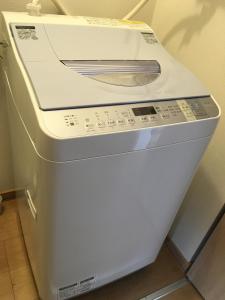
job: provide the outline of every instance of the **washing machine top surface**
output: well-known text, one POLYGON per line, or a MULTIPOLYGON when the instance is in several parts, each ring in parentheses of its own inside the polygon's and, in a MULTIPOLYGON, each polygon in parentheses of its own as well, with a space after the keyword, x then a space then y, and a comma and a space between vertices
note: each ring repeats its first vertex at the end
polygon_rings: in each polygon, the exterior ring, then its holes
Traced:
POLYGON ((164 49, 153 32, 148 26, 140 29, 129 27, 93 24, 76 23, 72 22, 65 24, 37 23, 31 22, 19 22, 10 24, 17 50, 30 79, 34 90, 39 108, 43 110, 51 110, 86 107, 113 105, 154 101, 165 99, 174 99, 205 96, 210 94, 191 73, 173 59, 164 49))
POLYGON ((22 120, 37 155, 46 161, 65 162, 156 148, 211 136, 220 116, 220 109, 209 93, 191 73, 173 59, 164 49, 156 38, 154 33, 146 24, 129 22, 81 17, 44 15, 40 17, 33 17, 23 13, 2 12, 5 36, 10 46, 6 48, 7 56, 7 65, 6 78, 16 111, 22 120))

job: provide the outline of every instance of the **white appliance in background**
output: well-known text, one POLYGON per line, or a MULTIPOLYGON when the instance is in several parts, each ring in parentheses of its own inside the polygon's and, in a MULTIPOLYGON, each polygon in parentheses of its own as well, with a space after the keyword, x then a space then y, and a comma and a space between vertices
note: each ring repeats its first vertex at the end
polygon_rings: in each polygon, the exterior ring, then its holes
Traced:
POLYGON ((87 292, 135 271, 154 261, 166 236, 194 173, 216 127, 220 114, 219 108, 208 92, 193 75, 167 54, 149 27, 142 23, 82 17, 50 16, 32 17, 22 13, 12 13, 2 12, 2 19, 9 46, 5 49, 4 65, 7 88, 16 182, 18 188, 23 188, 27 194, 19 199, 19 209, 24 236, 35 279, 42 299, 65 299, 87 292))

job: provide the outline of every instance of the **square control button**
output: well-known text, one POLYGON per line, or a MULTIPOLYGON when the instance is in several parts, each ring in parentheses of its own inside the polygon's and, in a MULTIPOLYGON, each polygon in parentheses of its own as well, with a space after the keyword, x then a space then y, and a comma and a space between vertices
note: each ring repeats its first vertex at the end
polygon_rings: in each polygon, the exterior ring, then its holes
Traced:
POLYGON ((118 125, 126 125, 126 120, 124 119, 120 119, 117 121, 118 125))
POLYGON ((92 129, 96 126, 95 125, 91 123, 87 123, 86 125, 85 123, 85 128, 88 129, 92 129))
POLYGON ((97 123, 97 127, 100 128, 105 128, 106 126, 105 122, 98 121, 100 122, 97 123))
POLYGON ((108 120, 107 124, 109 125, 107 126, 115 126, 116 125, 116 121, 114 120, 108 120))

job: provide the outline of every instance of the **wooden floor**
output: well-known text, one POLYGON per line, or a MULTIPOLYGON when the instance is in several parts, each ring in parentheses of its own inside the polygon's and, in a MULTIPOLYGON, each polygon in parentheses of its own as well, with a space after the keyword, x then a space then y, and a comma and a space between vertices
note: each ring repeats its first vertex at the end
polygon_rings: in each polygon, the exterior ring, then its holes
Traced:
MULTIPOLYGON (((39 300, 35 286, 27 257, 17 212, 16 200, 4 201, 4 212, 0 217, 0 300, 39 300)), ((136 300, 144 297, 157 290, 182 278, 183 274, 175 258, 166 245, 164 245, 155 263, 147 267, 124 278, 83 296, 76 298, 78 300, 136 300)), ((164 300, 196 300, 201 299, 191 287, 184 287, 180 293, 167 296, 164 300)))
POLYGON ((4 211, 2 215, 0 215, 0 300, 37 300, 38 296, 33 279, 23 242, 22 235, 17 213, 16 201, 14 200, 4 201, 4 211))

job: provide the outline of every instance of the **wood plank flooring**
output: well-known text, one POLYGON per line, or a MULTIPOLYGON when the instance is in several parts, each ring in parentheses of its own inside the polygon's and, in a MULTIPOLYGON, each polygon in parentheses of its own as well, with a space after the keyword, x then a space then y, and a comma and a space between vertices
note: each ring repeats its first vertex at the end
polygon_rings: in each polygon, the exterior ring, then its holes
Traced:
POLYGON ((22 234, 17 212, 16 200, 4 201, 4 211, 2 215, 0 215, 0 288, 0 299, 3 300, 37 300, 39 299, 34 282, 23 241, 22 234))
MULTIPOLYGON (((16 200, 4 201, 4 212, 0 217, 0 300, 37 300, 39 299, 28 260, 24 244, 17 211, 16 200)), ((136 300, 142 298, 155 291, 182 278, 183 273, 174 256, 165 244, 161 250, 159 255, 155 263, 145 268, 115 282, 107 285, 97 290, 85 295, 75 298, 78 300, 136 300)), ((182 300, 191 299, 196 300, 202 298, 190 298, 190 293, 189 289, 185 289, 180 293, 187 293, 188 297, 178 298, 174 295, 175 298, 163 298, 166 300, 182 300)))

